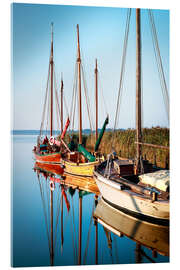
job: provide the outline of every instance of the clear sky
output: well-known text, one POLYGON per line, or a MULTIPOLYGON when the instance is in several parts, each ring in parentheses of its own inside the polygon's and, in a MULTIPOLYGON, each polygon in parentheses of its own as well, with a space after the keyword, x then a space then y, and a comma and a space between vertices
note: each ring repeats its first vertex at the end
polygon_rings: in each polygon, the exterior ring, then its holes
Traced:
MULTIPOLYGON (((61 71, 63 74, 65 95, 69 108, 72 94, 77 47, 76 25, 79 24, 80 34, 80 41, 82 60, 85 71, 88 90, 91 102, 91 109, 94 109, 94 75, 95 57, 98 61, 100 81, 100 87, 103 92, 110 119, 109 127, 113 127, 114 123, 116 103, 119 85, 122 53, 127 9, 123 8, 91 7, 56 5, 26 4, 18 3, 20 4, 12 4, 12 68, 13 115, 13 129, 39 129, 42 115, 43 105, 46 87, 50 49, 51 32, 50 23, 54 22, 54 58, 57 82, 60 84, 61 71)), ((150 30, 147 10, 141 10, 142 32, 142 51, 143 81, 143 124, 145 127, 158 126, 167 126, 168 123, 159 80, 150 30)), ((135 127, 135 90, 136 86, 135 79, 136 61, 135 18, 135 9, 132 9, 129 38, 127 53, 127 60, 124 85, 124 93, 122 101, 122 106, 120 111, 119 128, 131 128, 135 127)), ((154 17, 157 31, 159 44, 167 85, 169 85, 169 10, 153 10, 154 17)), ((99 92, 99 126, 101 126, 106 116, 101 96, 99 92)), ((83 128, 89 128, 89 124, 85 108, 83 106, 83 128)))

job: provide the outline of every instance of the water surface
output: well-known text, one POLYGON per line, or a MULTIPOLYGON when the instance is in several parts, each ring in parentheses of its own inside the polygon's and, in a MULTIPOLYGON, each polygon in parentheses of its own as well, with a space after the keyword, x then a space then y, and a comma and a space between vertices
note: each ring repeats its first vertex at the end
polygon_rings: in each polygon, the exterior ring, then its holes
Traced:
MULTIPOLYGON (((150 248, 146 247, 130 238, 124 233, 120 237, 112 232, 110 228, 114 226, 113 221, 113 217, 106 217, 109 223, 109 230, 99 223, 93 217, 97 208, 95 194, 87 192, 83 195, 81 191, 73 187, 61 185, 61 181, 55 184, 55 188, 50 188, 50 178, 44 173, 38 171, 34 171, 34 163, 32 149, 36 142, 36 136, 32 135, 12 135, 13 147, 12 196, 12 266, 16 267, 37 266, 47 266, 52 265, 59 266, 83 264, 91 265, 96 264, 129 264, 141 262, 145 263, 156 262, 169 262, 169 257, 150 248), (82 226, 80 231, 79 225, 80 217, 82 221, 82 226), (79 209, 82 205, 82 214, 79 209)), ((136 230, 133 229, 134 234, 140 230, 139 223, 136 223, 136 230)), ((167 238, 163 241, 167 242, 168 236, 162 233, 162 237, 167 238)), ((142 238, 146 237, 141 230, 142 238)), ((132 225, 129 220, 128 224, 132 225)))

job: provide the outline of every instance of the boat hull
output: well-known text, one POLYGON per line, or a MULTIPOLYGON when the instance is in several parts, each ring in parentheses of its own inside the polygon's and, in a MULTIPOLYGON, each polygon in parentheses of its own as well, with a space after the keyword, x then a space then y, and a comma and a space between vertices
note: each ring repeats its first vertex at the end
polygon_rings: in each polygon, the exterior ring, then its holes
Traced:
POLYGON ((168 222, 169 220, 169 201, 165 200, 158 201, 154 201, 146 196, 134 192, 129 189, 121 190, 121 185, 118 183, 105 178, 101 174, 96 171, 94 173, 95 180, 100 192, 105 200, 107 201, 114 207, 121 210, 127 210, 132 213, 135 214, 140 217, 145 218, 151 219, 154 223, 157 219, 158 224, 161 221, 168 222))
POLYGON ((34 152, 35 158, 37 162, 48 163, 52 163, 50 164, 56 163, 60 163, 61 155, 61 153, 60 152, 45 154, 39 154, 34 152))
POLYGON ((84 163, 79 163, 67 161, 62 159, 61 161, 61 165, 62 164, 65 166, 64 171, 69 174, 80 176, 88 177, 92 177, 93 175, 94 170, 94 166, 98 165, 99 163, 99 161, 84 163))

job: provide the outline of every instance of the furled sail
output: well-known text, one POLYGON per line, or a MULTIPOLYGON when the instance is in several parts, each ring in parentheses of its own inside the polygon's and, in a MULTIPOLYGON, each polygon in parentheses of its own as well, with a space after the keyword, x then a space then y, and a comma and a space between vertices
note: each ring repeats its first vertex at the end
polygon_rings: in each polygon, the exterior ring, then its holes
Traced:
POLYGON ((99 136, 96 142, 95 147, 95 152, 97 152, 101 141, 106 128, 106 126, 109 122, 109 120, 108 116, 107 116, 104 123, 99 135, 99 136))
POLYGON ((86 150, 81 144, 78 144, 78 152, 82 153, 90 162, 94 162, 96 159, 93 155, 86 150))
POLYGON ((63 139, 65 135, 67 130, 70 123, 69 116, 66 122, 65 127, 61 135, 61 141, 63 139))

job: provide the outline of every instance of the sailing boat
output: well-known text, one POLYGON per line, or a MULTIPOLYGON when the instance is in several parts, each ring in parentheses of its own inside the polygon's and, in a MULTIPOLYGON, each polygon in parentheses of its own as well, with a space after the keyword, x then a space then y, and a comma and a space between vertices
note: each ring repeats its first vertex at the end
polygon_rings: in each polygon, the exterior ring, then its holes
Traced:
MULTIPOLYGON (((44 105, 43 114, 40 131, 40 136, 38 136, 37 143, 33 150, 35 157, 36 161, 46 163, 60 163, 61 151, 61 146, 62 144, 66 146, 65 142, 63 140, 64 137, 70 122, 68 117, 65 127, 63 132, 62 127, 62 118, 61 121, 61 142, 57 140, 53 137, 54 127, 53 114, 54 116, 54 99, 56 100, 56 104, 58 108, 59 107, 58 98, 57 92, 54 86, 55 82, 54 68, 53 49, 53 22, 51 25, 52 30, 51 33, 51 49, 49 63, 48 77, 47 84, 45 99, 44 105), (42 138, 46 109, 47 111, 47 123, 48 125, 48 120, 50 116, 50 138, 48 140, 47 134, 44 139, 42 138), (50 115, 49 115, 48 111, 49 107, 48 105, 50 105, 50 115), (47 100, 50 95, 50 99, 49 101, 47 100), (55 98, 54 97, 55 94, 55 98)), ((62 110, 62 94, 61 97, 61 118, 63 117, 62 110)), ((61 94, 63 90, 63 83, 61 79, 61 94)))
POLYGON ((136 9, 136 51, 137 55, 136 60, 136 115, 137 147, 137 155, 136 160, 124 159, 118 158, 115 153, 110 154, 107 160, 95 168, 94 175, 96 182, 104 200, 114 207, 124 211, 127 211, 134 215, 140 216, 145 219, 148 217, 151 221, 165 222, 169 222, 169 188, 167 184, 169 179, 169 174, 165 172, 159 171, 154 175, 153 173, 149 175, 152 181, 148 183, 139 180, 138 175, 141 174, 143 168, 145 173, 151 172, 153 168, 147 162, 142 160, 141 153, 141 87, 141 51, 140 53, 141 46, 140 23, 140 9, 136 9), (164 182, 163 189, 160 185, 164 174, 165 175, 164 182), (154 186, 152 182, 160 182, 159 185, 154 186))
MULTIPOLYGON (((79 31, 79 25, 77 25, 77 33, 78 53, 77 57, 78 77, 78 95, 79 123, 79 142, 78 146, 77 151, 71 150, 71 146, 69 151, 62 155, 61 162, 64 166, 64 171, 67 173, 74 175, 89 177, 93 177, 94 166, 98 165, 99 164, 99 160, 98 158, 97 160, 95 155, 93 155, 84 148, 82 144, 82 104, 81 99, 82 101, 81 94, 81 59, 80 50, 79 31)), ((99 135, 98 139, 96 143, 95 150, 97 153, 98 148, 107 124, 108 124, 108 116, 105 121, 102 129, 99 135)), ((95 71, 96 77, 97 79, 97 60, 96 62, 96 66, 95 71)), ((97 105, 96 107, 96 113, 97 111, 97 105)), ((97 117, 97 112, 96 115, 97 117)), ((96 127, 97 129, 97 124, 96 127)))

